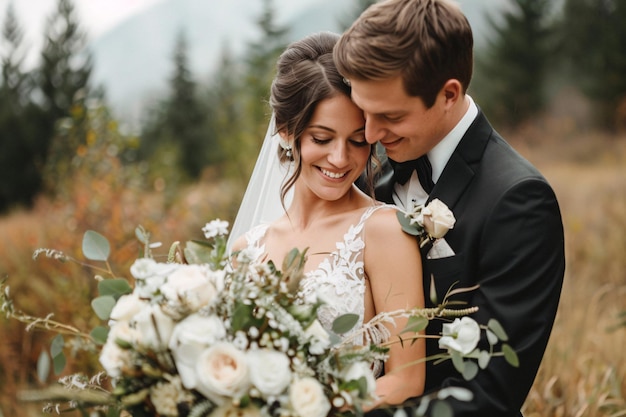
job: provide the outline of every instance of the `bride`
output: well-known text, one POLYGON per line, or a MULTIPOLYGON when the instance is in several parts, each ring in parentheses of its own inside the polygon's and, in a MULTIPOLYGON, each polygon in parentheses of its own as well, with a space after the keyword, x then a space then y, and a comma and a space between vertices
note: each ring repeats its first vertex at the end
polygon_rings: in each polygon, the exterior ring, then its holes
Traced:
MULTIPOLYGON (((365 139, 363 112, 350 100, 350 88, 338 73, 332 59, 332 50, 339 36, 329 33, 318 33, 291 44, 279 58, 276 76, 272 84, 270 102, 274 116, 232 232, 234 237, 250 228, 231 245, 233 251, 254 247, 260 255, 259 260, 271 260, 279 266, 292 248, 308 249, 301 291, 304 297, 320 297, 326 302, 319 312, 319 320, 329 331, 334 318, 346 313, 358 313, 362 325, 380 312, 423 306, 422 272, 419 249, 415 240, 401 229, 396 217, 396 208, 379 203, 353 185, 364 171, 373 183, 374 149, 365 139)), ((422 393, 424 382, 424 363, 402 366, 423 358, 425 354, 423 338, 413 343, 395 343, 391 346, 384 374, 377 379, 377 401, 372 407, 399 404, 422 393)), ((388 326, 393 341, 406 323, 399 319, 394 326, 388 326)))

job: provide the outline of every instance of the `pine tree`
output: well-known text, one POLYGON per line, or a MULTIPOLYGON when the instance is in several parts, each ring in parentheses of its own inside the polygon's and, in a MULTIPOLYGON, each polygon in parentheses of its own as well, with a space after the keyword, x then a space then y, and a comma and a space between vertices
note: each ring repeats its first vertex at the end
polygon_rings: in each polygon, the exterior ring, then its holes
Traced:
POLYGON ((287 46, 286 38, 289 29, 276 24, 276 17, 273 0, 263 0, 263 10, 257 21, 258 27, 261 32, 258 41, 250 43, 247 48, 247 75, 245 88, 249 95, 247 110, 250 121, 251 133, 262 140, 264 136, 270 114, 268 103, 271 83, 275 73, 276 62, 280 54, 287 46))
POLYGON ((477 56, 475 83, 476 89, 481 97, 481 104, 496 124, 500 123, 510 126, 516 126, 542 111, 546 104, 545 87, 546 76, 553 54, 553 31, 549 23, 551 0, 514 0, 513 9, 503 14, 501 23, 496 22, 493 18, 489 19, 495 35, 489 40, 484 54, 477 56))
POLYGON ((0 88, 0 213, 16 205, 30 205, 34 196, 40 190, 41 180, 39 172, 43 156, 38 147, 37 137, 38 137, 36 108, 30 100, 32 85, 30 75, 22 70, 26 52, 23 47, 23 33, 11 2, 8 7, 2 34, 2 41, 6 46, 6 52, 2 57, 2 78, 0 88))
POLYGON ((41 55, 41 61, 36 73, 36 81, 39 99, 38 103, 43 113, 40 125, 42 129, 41 138, 41 149, 45 157, 45 167, 43 175, 48 177, 45 182, 53 187, 60 181, 72 173, 72 160, 80 146, 86 144, 88 131, 83 131, 71 136, 71 142, 61 136, 55 137, 55 130, 59 122, 65 118, 71 119, 73 126, 83 126, 81 120, 87 116, 86 104, 91 92, 90 80, 92 69, 92 58, 90 52, 86 49, 87 41, 86 33, 81 29, 73 4, 68 0, 58 0, 57 7, 47 21, 44 31, 44 45, 41 55))
POLYGON ((560 28, 561 37, 561 50, 567 62, 574 85, 580 88, 594 103, 598 121, 604 126, 614 127, 618 122, 617 117, 623 118, 622 123, 626 123, 626 54, 626 3, 622 0, 566 0, 560 28))
POLYGON ((192 179, 197 179, 203 169, 209 162, 208 146, 209 142, 205 136, 206 118, 206 111, 199 100, 197 91, 198 87, 191 74, 188 59, 188 45, 185 35, 181 32, 177 39, 174 55, 174 62, 175 68, 174 75, 170 81, 170 98, 168 102, 167 117, 167 127, 174 140, 180 147, 180 166, 192 179))
MULTIPOLYGON (((182 173, 188 179, 194 180, 198 178, 205 167, 219 160, 219 150, 215 144, 216 140, 208 128, 208 108, 199 97, 198 84, 193 78, 190 68, 188 56, 188 44, 184 32, 180 32, 176 39, 173 57, 174 70, 169 82, 169 93, 164 100, 148 111, 148 119, 144 124, 141 137, 141 155, 143 159, 149 159, 153 161, 160 159, 182 173)), ((176 175, 171 175, 169 181, 177 181, 176 175)), ((157 164, 156 169, 165 168, 157 164)))

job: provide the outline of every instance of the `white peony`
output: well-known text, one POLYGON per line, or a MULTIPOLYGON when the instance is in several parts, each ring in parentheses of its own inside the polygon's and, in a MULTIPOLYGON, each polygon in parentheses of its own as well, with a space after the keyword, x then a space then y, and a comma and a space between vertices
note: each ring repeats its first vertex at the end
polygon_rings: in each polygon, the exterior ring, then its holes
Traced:
POLYGON ((161 351, 167 347, 175 324, 174 320, 165 314, 158 305, 149 305, 134 316, 131 324, 137 331, 137 336, 136 343, 141 346, 157 351, 161 351))
POLYGON ((266 349, 253 350, 248 352, 248 357, 250 369, 250 376, 252 384, 265 396, 277 396, 283 393, 288 386, 291 380, 290 360, 284 353, 266 349))
POLYGON ((206 348, 222 340, 226 337, 226 330, 221 320, 215 316, 202 316, 196 313, 187 317, 176 325, 170 338, 169 347, 172 352, 178 372, 181 377, 183 385, 189 389, 195 388, 197 384, 197 366, 200 355, 206 348))
POLYGON ((429 236, 436 239, 444 237, 447 232, 452 229, 455 223, 455 217, 447 205, 438 199, 434 199, 425 207, 423 209, 421 214, 424 227, 429 236))
POLYGON ((247 357, 245 353, 235 348, 232 344, 224 342, 220 342, 204 350, 200 355, 197 364, 197 384, 196 389, 202 394, 217 404, 222 404, 226 398, 237 398, 246 393, 250 386, 250 375, 247 361, 247 357))
POLYGON ((471 318, 466 316, 461 318, 462 319, 457 318, 451 323, 447 323, 443 324, 442 335, 438 342, 441 349, 453 350, 465 355, 473 351, 476 347, 480 338, 480 328, 477 322, 471 318))
POLYGON ((312 322, 310 326, 306 328, 305 332, 305 336, 310 343, 309 352, 315 355, 320 355, 324 353, 331 343, 329 334, 326 330, 317 319, 312 322))
POLYGON ((196 311, 210 303, 216 296, 217 290, 214 284, 209 277, 209 271, 206 266, 194 265, 181 265, 168 276, 165 283, 160 287, 160 291, 167 300, 170 306, 187 310, 196 311))
POLYGON ((295 380, 291 385, 289 397, 292 406, 294 410, 299 417, 326 417, 331 408, 331 404, 326 396, 320 383, 315 379, 311 377, 304 378, 295 380))

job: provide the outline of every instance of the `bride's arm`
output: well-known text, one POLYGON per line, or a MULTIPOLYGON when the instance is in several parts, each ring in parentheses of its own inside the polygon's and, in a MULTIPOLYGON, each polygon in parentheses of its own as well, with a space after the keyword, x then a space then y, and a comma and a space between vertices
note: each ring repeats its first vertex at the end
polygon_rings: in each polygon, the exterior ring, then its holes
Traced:
MULTIPOLYGON (((377 211, 367 222, 365 227, 365 247, 364 258, 365 270, 368 277, 375 315, 381 312, 416 307, 424 307, 421 258, 418 244, 415 238, 402 231, 394 210, 381 209, 377 211)), ((425 358, 425 342, 422 337, 413 342, 407 339, 411 333, 400 335, 405 341, 402 345, 398 341, 398 336, 406 324, 406 319, 398 319, 395 326, 389 325, 388 327, 392 335, 390 341, 394 342, 389 351, 390 356, 385 365, 385 375, 378 379, 376 392, 380 399, 375 406, 399 404, 408 399, 422 394, 424 389, 425 367, 423 362, 407 366, 406 365, 425 358)))

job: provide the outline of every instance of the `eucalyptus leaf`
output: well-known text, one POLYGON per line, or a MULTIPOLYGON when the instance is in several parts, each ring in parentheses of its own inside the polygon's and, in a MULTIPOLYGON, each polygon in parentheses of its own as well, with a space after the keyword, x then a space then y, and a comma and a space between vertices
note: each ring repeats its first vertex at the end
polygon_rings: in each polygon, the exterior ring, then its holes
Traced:
POLYGON ((126 279, 122 278, 116 278, 114 279, 107 279, 103 280, 98 283, 98 290, 100 295, 103 296, 109 295, 114 297, 115 299, 119 299, 120 296, 131 293, 132 292, 132 288, 126 279))
POLYGON ((507 344, 503 344, 502 349, 502 351, 507 362, 511 365, 515 367, 519 367, 519 359, 517 354, 511 346, 507 344))
POLYGON ((431 301, 434 305, 438 305, 439 303, 434 279, 434 275, 432 274, 431 273, 430 288, 430 292, 429 296, 431 301))
POLYGON ((432 411, 431 413, 432 417, 452 417, 454 416, 452 408, 447 402, 440 400, 434 402, 432 407, 432 411))
POLYGON ((420 332, 426 328, 429 322, 427 318, 419 316, 410 316, 405 327, 400 334, 409 332, 414 333, 420 332))
POLYGON ((97 344, 101 345, 105 344, 108 336, 109 331, 109 327, 100 326, 96 326, 90 333, 90 335, 94 340, 97 344))
POLYGON ((64 353, 62 353, 53 357, 53 363, 54 371, 55 375, 59 375, 64 369, 66 365, 66 357, 64 353))
POLYGON ((47 380, 50 373, 50 368, 51 364, 50 357, 45 349, 41 351, 41 352, 38 358, 37 365, 37 375, 40 382, 45 383, 47 380))
POLYGON ((50 353, 53 358, 63 353, 64 343, 64 339, 62 335, 58 334, 52 341, 50 349, 50 353))
POLYGON ((459 373, 463 374, 464 372, 465 363, 462 356, 459 352, 453 350, 452 352, 451 350, 451 356, 452 362, 455 368, 459 373))
POLYGON ((149 240, 150 236, 142 226, 138 226, 135 230, 135 234, 138 240, 144 245, 149 243, 149 240))
POLYGON ((493 318, 489 320, 488 325, 489 330, 490 330, 502 341, 507 341, 508 337, 504 329, 500 323, 495 319, 493 318))
POLYGON ((185 247, 184 252, 185 260, 190 264, 207 264, 211 263, 212 256, 211 255, 211 248, 204 244, 194 241, 187 241, 185 247))
POLYGON ((491 330, 487 329, 486 332, 487 338, 490 345, 493 346, 497 344, 499 339, 498 338, 495 333, 494 334, 491 330))
POLYGON ((473 395, 472 391, 466 388, 458 387, 454 386, 450 386, 444 388, 437 392, 437 398, 444 399, 448 397, 452 397, 460 401, 470 401, 473 399, 473 395))
POLYGON ((411 224, 411 219, 405 216, 405 213, 401 211, 396 211, 396 215, 401 226, 403 231, 410 235, 414 236, 418 236, 420 234, 419 233, 416 226, 411 224))
POLYGON ((465 380, 468 381, 474 378, 478 373, 479 369, 478 365, 474 362, 470 360, 466 360, 468 361, 464 361, 464 368, 462 374, 465 380))
POLYGON ((481 369, 485 369, 488 365, 490 361, 491 358, 490 353, 484 350, 481 350, 479 354, 478 360, 478 364, 481 369))
POLYGON ((92 300, 91 305, 94 311, 98 317, 102 320, 107 320, 110 318, 110 314, 116 303, 115 297, 108 295, 100 296, 92 300))
POLYGON ((84 256, 88 259, 98 261, 107 261, 110 254, 110 245, 107 239, 102 235, 97 232, 88 229, 83 236, 82 249, 84 256))
POLYGON ((359 319, 359 315, 352 313, 346 313, 336 318, 333 322, 332 327, 332 331, 338 334, 344 334, 350 331, 357 323, 359 319))

